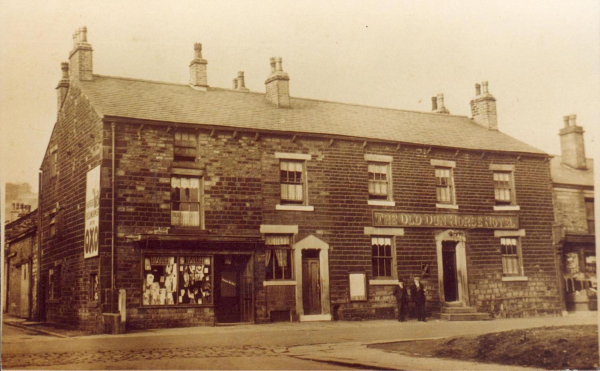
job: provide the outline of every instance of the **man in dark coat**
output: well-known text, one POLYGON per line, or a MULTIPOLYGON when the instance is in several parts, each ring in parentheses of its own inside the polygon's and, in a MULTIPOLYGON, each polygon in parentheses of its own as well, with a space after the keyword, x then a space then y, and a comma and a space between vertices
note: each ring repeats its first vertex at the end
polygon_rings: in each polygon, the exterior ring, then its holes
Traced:
POLYGON ((408 302, 408 293, 407 289, 404 285, 403 279, 398 279, 398 285, 394 289, 394 295, 396 299, 398 310, 398 321, 402 322, 406 321, 406 310, 408 302))
POLYGON ((424 286, 420 283, 420 277, 416 276, 415 275, 413 283, 411 287, 411 293, 412 299, 416 305, 417 315, 418 321, 426 322, 426 290, 424 286))

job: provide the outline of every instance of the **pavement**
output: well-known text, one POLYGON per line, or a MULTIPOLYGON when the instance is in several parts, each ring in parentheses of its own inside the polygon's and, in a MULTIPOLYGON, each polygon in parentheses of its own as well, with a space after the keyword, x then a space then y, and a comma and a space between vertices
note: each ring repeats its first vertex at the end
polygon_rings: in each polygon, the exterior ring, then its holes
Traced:
POLYGON ((409 370, 532 370, 528 368, 405 355, 367 347, 371 344, 409 341, 488 333, 535 327, 597 324, 596 312, 586 315, 571 315, 564 317, 536 317, 520 319, 500 319, 482 322, 450 322, 432 319, 428 323, 415 322, 400 323, 390 320, 343 322, 276 323, 270 324, 160 329, 132 332, 120 335, 83 335, 35 323, 28 323, 19 319, 3 318, 3 324, 22 331, 39 334, 40 336, 2 338, 3 366, 24 368, 65 369, 104 368, 139 369, 341 369, 355 368, 409 370))

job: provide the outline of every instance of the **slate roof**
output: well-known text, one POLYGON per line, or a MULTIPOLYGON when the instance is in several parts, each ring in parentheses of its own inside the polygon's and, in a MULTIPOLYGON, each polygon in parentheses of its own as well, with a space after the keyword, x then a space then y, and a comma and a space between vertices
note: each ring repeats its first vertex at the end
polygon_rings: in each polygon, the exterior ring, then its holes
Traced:
POLYGON ((594 164, 593 159, 589 158, 586 159, 586 163, 587 169, 584 170, 576 169, 562 163, 562 156, 553 157, 550 162, 551 178, 553 183, 583 186, 594 186, 594 173, 593 175, 594 164))
POLYGON ((242 129, 251 129, 300 133, 337 135, 358 138, 387 140, 409 143, 457 148, 542 154, 543 152, 498 131, 488 130, 476 124, 468 117, 382 108, 298 98, 291 98, 291 108, 278 108, 266 100, 264 93, 247 93, 221 88, 210 88, 206 91, 200 91, 186 85, 95 75, 92 81, 80 81, 81 88, 102 118, 106 116, 141 119, 167 122, 221 126, 242 129))

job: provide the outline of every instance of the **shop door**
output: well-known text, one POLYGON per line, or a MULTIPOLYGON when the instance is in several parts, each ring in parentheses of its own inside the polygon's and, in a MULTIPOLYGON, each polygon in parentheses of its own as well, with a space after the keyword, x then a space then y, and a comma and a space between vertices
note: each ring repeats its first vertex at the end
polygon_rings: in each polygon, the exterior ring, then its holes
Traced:
POLYGON ((443 241, 442 246, 442 252, 444 293, 445 302, 451 302, 458 301, 457 269, 456 262, 456 241, 443 241))
POLYGON ((26 263, 21 265, 21 287, 20 294, 21 292, 20 318, 29 318, 30 306, 30 273, 31 275, 30 268, 30 263, 26 263))
POLYGON ((320 267, 319 258, 309 257, 303 256, 302 265, 302 282, 303 302, 304 314, 306 315, 321 314, 321 304, 320 281, 320 274, 319 276, 320 267))
POLYGON ((223 264, 221 268, 219 284, 220 282, 220 291, 218 299, 217 318, 218 322, 227 323, 231 323, 240 322, 240 304, 239 273, 233 264, 223 264))
POLYGON ((245 263, 245 267, 242 272, 241 279, 241 322, 252 322, 253 316, 253 293, 254 289, 253 280, 253 265, 252 263, 253 259, 249 257, 245 263))

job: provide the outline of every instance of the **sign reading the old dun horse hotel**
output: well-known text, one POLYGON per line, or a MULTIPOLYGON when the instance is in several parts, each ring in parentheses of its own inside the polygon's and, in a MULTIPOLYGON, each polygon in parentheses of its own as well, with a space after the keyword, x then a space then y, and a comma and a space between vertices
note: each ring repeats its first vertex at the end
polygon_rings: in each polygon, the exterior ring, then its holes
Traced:
POLYGON ((100 188, 100 166, 97 167, 87 172, 86 187, 85 222, 84 253, 84 258, 88 258, 98 256, 99 228, 99 210, 100 188))
POLYGON ((385 212, 373 211, 373 225, 384 227, 413 227, 436 228, 465 228, 470 229, 474 228, 487 229, 518 229, 519 225, 518 216, 512 215, 508 216, 490 215, 447 214, 410 213, 398 212, 385 212))

